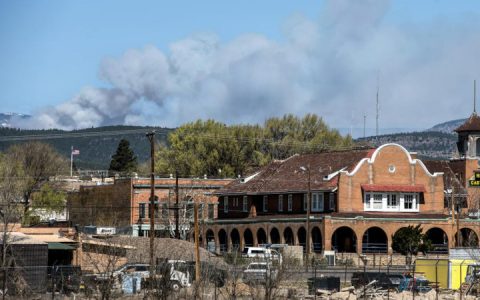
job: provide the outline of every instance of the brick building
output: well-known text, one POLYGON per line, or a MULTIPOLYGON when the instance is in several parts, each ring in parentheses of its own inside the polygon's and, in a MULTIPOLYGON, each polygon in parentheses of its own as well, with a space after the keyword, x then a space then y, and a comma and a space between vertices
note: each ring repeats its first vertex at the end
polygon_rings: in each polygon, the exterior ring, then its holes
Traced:
POLYGON ((356 253, 392 253, 392 235, 402 227, 420 224, 432 243, 436 253, 445 253, 458 242, 457 229, 463 238, 478 245, 479 223, 477 219, 461 212, 473 207, 469 196, 478 191, 467 184, 478 168, 478 157, 480 153, 480 118, 475 116, 479 126, 472 131, 472 126, 467 127, 471 131, 464 132, 465 127, 459 127, 459 144, 465 145, 462 157, 449 161, 424 163, 399 144, 386 144, 374 149, 357 150, 301 155, 296 155, 284 160, 274 162, 255 174, 234 182, 219 192, 218 220, 208 220, 204 239, 215 242, 218 251, 229 251, 247 246, 268 243, 284 243, 292 245, 306 245, 306 238, 310 239, 311 250, 320 253, 326 250, 356 253), (307 197, 310 184, 311 193, 310 232, 307 233, 306 219, 307 197), (450 205, 463 198, 463 209, 450 205), (477 146, 478 152, 473 156, 469 155, 472 145, 477 146), (448 184, 444 184, 444 175, 449 178, 448 184), (479 139, 473 139, 472 135, 478 133, 479 139), (455 216, 460 216, 458 227, 455 216))
MULTIPOLYGON (((68 201, 68 208, 69 218, 72 224, 82 226, 115 227, 118 232, 127 232, 135 236, 148 236, 150 231, 149 209, 150 189, 150 178, 129 178, 127 179, 116 179, 113 184, 93 186, 81 186, 78 193, 70 193, 68 201)), ((190 230, 191 220, 193 216, 193 202, 200 203, 200 216, 212 219, 216 217, 215 213, 216 209, 217 197, 212 194, 232 181, 231 179, 189 179, 182 178, 178 180, 179 202, 179 227, 184 235, 190 230)), ((155 178, 155 230, 157 236, 169 236, 175 229, 174 215, 176 196, 176 180, 172 178, 155 178)))

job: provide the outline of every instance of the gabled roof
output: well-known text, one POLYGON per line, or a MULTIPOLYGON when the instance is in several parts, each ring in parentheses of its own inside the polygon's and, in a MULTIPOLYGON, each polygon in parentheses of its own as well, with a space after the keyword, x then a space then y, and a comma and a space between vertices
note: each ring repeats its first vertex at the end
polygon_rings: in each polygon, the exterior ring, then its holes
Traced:
POLYGON ((474 112, 467 120, 466 122, 454 130, 455 132, 460 133, 458 132, 475 131, 480 131, 480 117, 474 112))
POLYGON ((371 149, 362 149, 360 150, 355 150, 296 155, 284 160, 278 160, 271 163, 259 171, 255 176, 251 176, 248 180, 243 179, 234 181, 223 189, 217 193, 221 195, 244 194, 266 194, 275 193, 304 192, 308 190, 308 171, 303 171, 302 167, 305 169, 310 168, 310 176, 311 190, 332 190, 336 188, 338 183, 338 170, 353 168, 361 159, 371 156, 371 149))

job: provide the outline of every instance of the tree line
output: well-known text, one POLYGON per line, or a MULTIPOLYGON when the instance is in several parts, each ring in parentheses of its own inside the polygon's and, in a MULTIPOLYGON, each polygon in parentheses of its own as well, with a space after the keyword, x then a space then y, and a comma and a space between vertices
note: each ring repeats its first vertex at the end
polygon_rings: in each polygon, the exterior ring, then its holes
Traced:
POLYGON ((269 119, 262 125, 228 125, 212 120, 200 120, 185 124, 169 134, 166 145, 161 145, 156 154, 155 171, 160 174, 171 174, 177 172, 182 176, 198 176, 229 177, 242 176, 268 163, 274 159, 285 159, 296 153, 300 154, 343 149, 352 147, 354 143, 350 135, 342 136, 337 130, 329 128, 320 116, 313 114, 308 114, 301 118, 288 113, 281 118, 275 117, 269 119))

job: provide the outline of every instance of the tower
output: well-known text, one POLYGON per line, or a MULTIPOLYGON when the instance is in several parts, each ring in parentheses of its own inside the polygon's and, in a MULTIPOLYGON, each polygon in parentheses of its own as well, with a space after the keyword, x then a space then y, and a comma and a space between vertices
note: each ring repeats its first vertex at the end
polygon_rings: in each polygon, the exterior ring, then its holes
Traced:
POLYGON ((473 158, 480 159, 480 118, 476 112, 476 81, 474 81, 473 109, 473 113, 467 120, 464 124, 455 129, 458 135, 457 147, 460 157, 465 158, 473 158))

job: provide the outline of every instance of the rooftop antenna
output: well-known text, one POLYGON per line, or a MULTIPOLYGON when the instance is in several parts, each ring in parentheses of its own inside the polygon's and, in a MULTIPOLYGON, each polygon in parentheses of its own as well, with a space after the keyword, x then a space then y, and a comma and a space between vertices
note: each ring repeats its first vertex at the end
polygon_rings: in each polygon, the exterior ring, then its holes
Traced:
POLYGON ((379 130, 379 96, 379 76, 377 73, 377 85, 376 102, 376 137, 378 140, 379 130))
POLYGON ((476 80, 474 80, 474 100, 473 98, 474 102, 474 106, 473 113, 476 114, 476 80))
POLYGON ((366 134, 366 114, 364 114, 363 119, 363 137, 365 140, 366 134))

